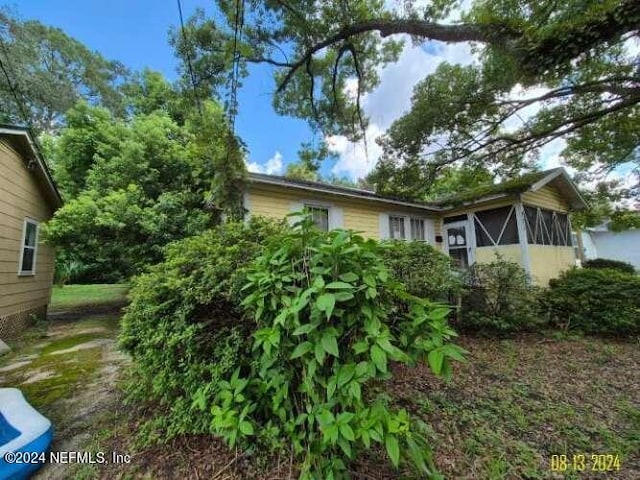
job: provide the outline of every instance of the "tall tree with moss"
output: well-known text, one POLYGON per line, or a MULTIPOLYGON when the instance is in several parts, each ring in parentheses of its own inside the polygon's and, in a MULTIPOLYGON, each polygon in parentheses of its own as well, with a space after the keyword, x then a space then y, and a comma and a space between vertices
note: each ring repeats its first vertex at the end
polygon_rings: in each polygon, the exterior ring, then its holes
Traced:
POLYGON ((362 97, 379 83, 379 67, 397 60, 403 40, 425 45, 429 42, 466 43, 474 47, 478 61, 469 67, 444 63, 415 87, 411 110, 398 120, 382 139, 385 153, 380 168, 387 173, 430 183, 445 166, 462 162, 469 166, 490 165, 509 175, 535 162, 540 148, 559 138, 567 142, 562 154, 567 163, 581 170, 598 169, 601 176, 623 165, 638 179, 640 75, 637 68, 638 56, 632 48, 640 26, 640 4, 632 0, 496 0, 476 0, 456 21, 451 20, 462 2, 451 0, 389 3, 378 0, 324 2, 320 5, 302 0, 247 0, 236 2, 218 0, 217 22, 200 12, 188 22, 188 41, 173 35, 178 54, 192 58, 197 88, 214 91, 224 89, 224 65, 262 63, 273 66, 275 83, 274 105, 277 112, 308 120, 312 126, 326 134, 345 134, 354 139, 360 138, 368 122, 360 106, 362 97), (537 113, 523 122, 516 122, 523 109, 537 109, 537 113), (406 175, 401 172, 414 170, 420 175, 406 175), (346 88, 355 81, 356 90, 346 88))

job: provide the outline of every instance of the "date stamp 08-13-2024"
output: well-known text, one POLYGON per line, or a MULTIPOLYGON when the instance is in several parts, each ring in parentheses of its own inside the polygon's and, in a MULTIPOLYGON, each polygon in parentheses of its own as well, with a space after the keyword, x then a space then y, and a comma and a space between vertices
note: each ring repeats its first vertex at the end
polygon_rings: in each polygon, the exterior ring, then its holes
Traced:
POLYGON ((610 473, 620 471, 621 467, 621 460, 619 454, 613 454, 580 453, 565 455, 566 454, 551 455, 549 465, 552 472, 575 472, 610 473))

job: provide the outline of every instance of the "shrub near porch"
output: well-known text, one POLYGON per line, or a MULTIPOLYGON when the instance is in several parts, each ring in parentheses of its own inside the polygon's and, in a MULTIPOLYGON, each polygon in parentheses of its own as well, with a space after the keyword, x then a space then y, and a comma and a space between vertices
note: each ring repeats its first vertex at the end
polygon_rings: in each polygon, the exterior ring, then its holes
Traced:
POLYGON ((390 377, 389 361, 411 364, 425 360, 437 375, 449 376, 451 359, 462 359, 462 351, 447 341, 455 334, 445 323, 449 309, 407 294, 403 286, 392 278, 381 261, 379 244, 348 231, 321 232, 305 221, 292 231, 263 237, 268 250, 249 266, 244 304, 248 318, 235 310, 234 280, 219 276, 219 270, 231 267, 224 273, 239 281, 250 253, 261 250, 256 244, 235 245, 252 237, 252 226, 227 225, 200 237, 181 242, 170 251, 166 262, 135 283, 132 304, 123 323, 122 343, 140 367, 142 380, 134 391, 166 405, 165 428, 169 434, 210 431, 250 452, 275 453, 290 449, 301 478, 346 478, 350 462, 361 452, 380 443, 393 465, 410 465, 423 474, 433 471, 432 460, 419 428, 412 424, 407 411, 389 409, 384 399, 368 389, 379 380, 390 377), (211 277, 203 284, 202 277, 206 272, 211 277))

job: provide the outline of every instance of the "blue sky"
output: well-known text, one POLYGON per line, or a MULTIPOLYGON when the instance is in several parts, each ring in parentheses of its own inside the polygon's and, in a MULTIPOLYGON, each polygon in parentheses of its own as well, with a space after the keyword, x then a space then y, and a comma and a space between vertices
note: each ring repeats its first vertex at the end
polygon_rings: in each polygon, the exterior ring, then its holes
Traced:
MULTIPOLYGON (((176 68, 178 63, 167 40, 170 27, 180 24, 176 0, 21 0, 5 3, 14 6, 23 19, 36 19, 43 23, 61 28, 68 34, 109 59, 118 60, 134 71, 147 67, 161 72, 172 81, 177 77, 176 68)), ((274 89, 270 66, 255 66, 239 94, 240 113, 236 121, 236 131, 248 145, 250 162, 262 166, 272 159, 272 167, 281 157, 283 164, 296 161, 298 149, 302 141, 310 141, 314 137, 306 122, 276 115, 271 105, 271 93, 274 89)), ((181 0, 185 19, 198 7, 205 7, 213 3, 199 0, 181 0)), ((322 170, 327 173, 332 165, 325 165, 322 170)))
MULTIPOLYGON (((177 77, 176 68, 178 63, 168 43, 168 30, 180 23, 176 0, 8 0, 9 5, 14 5, 23 18, 31 18, 58 27, 108 58, 120 61, 133 70, 140 70, 146 67, 159 71, 172 80, 177 77)), ((381 85, 362 99, 363 110, 370 120, 367 132, 367 149, 363 143, 353 144, 343 137, 330 137, 326 139, 331 149, 338 157, 337 161, 325 162, 320 173, 354 178, 363 177, 374 168, 381 150, 374 140, 409 108, 412 90, 415 84, 434 71, 441 62, 468 64, 475 60, 468 44, 447 44, 429 43, 419 47, 407 41, 398 62, 380 70, 381 85)), ((297 152, 302 142, 313 140, 313 134, 305 122, 276 115, 271 105, 274 88, 270 66, 253 66, 239 94, 240 112, 236 121, 236 131, 249 147, 249 170, 283 174, 286 164, 297 161, 297 152)), ((564 142, 556 140, 540 151, 540 163, 543 168, 558 167, 564 142)), ((184 16, 189 17, 197 7, 213 8, 213 0, 182 0, 184 16)), ((528 115, 536 113, 534 107, 528 115)))

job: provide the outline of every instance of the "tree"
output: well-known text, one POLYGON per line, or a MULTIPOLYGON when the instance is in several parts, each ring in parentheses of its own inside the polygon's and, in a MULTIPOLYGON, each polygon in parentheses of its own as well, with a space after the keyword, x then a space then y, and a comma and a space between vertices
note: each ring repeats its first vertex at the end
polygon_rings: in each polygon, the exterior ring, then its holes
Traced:
POLYGON ((7 8, 3 6, 0 10, 0 59, 3 71, 0 75, 0 121, 12 123, 27 123, 38 132, 55 132, 63 125, 64 113, 81 99, 95 105, 99 104, 115 113, 122 113, 122 97, 116 85, 128 76, 126 68, 118 62, 107 60, 81 43, 65 34, 61 29, 46 26, 34 20, 23 21, 7 8))
POLYGON ((58 210, 46 228, 46 237, 59 248, 65 259, 82 263, 85 278, 95 281, 114 281, 126 279, 161 259, 164 246, 173 241, 199 233, 217 222, 222 211, 233 217, 241 209, 242 153, 230 133, 222 108, 210 101, 203 103, 203 116, 193 112, 181 127, 166 112, 156 109, 147 114, 140 113, 127 120, 114 118, 101 108, 80 104, 69 112, 68 126, 49 148, 55 151, 57 179, 68 179, 65 189, 68 198, 64 206, 58 210))
POLYGON ((130 76, 128 80, 121 88, 127 110, 131 115, 150 114, 156 111, 164 111, 180 125, 184 124, 190 110, 192 109, 177 85, 170 84, 161 73, 145 68, 142 72, 138 72, 130 76))
MULTIPOLYGON (((627 43, 637 35, 640 24, 640 4, 632 0, 524 0, 476 0, 458 23, 447 18, 460 3, 453 0, 438 0, 430 3, 404 2, 395 10, 378 0, 315 3, 298 0, 245 0, 241 2, 218 1, 219 13, 226 22, 217 24, 201 15, 190 23, 189 39, 178 53, 189 53, 195 65, 223 65, 262 62, 274 66, 276 86, 274 102, 277 112, 306 119, 326 134, 342 133, 358 139, 367 123, 359 106, 361 97, 378 84, 377 68, 398 58, 399 41, 410 36, 417 44, 430 41, 468 43, 475 46, 479 63, 469 66, 443 64, 415 88, 412 110, 396 122, 382 141, 387 165, 421 172, 422 180, 432 181, 443 166, 462 161, 470 166, 494 164, 511 173, 531 164, 540 148, 558 138, 568 142, 562 156, 576 168, 602 167, 602 174, 629 163, 636 177, 640 171, 638 156, 640 81, 636 55, 628 52, 627 43), (535 105, 538 113, 518 125, 518 114, 535 105), (346 86, 355 80, 355 93, 346 86), (533 93, 517 96, 518 90, 533 93)), ((195 80, 213 86, 212 79, 220 80, 220 76, 197 74, 195 80)))

